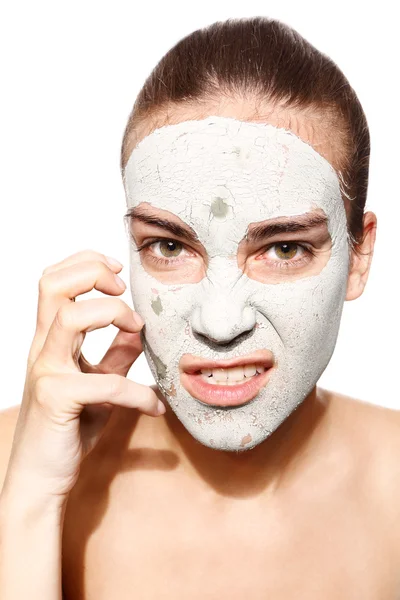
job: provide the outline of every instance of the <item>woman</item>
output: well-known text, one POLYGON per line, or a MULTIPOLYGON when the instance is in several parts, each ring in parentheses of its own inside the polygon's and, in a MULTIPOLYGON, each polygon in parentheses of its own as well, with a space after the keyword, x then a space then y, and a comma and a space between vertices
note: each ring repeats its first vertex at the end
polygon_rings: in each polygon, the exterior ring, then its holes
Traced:
POLYGON ((344 301, 360 297, 367 280, 375 241, 376 215, 364 211, 368 180, 369 136, 365 116, 354 91, 336 65, 288 26, 265 17, 216 23, 184 38, 159 62, 140 92, 126 128, 121 155, 131 253, 131 286, 136 312, 116 297, 126 288, 117 275, 123 266, 95 251, 80 252, 45 270, 40 282, 37 328, 29 355, 25 390, 19 414, 2 418, 3 439, 16 429, 13 444, 2 449, 7 468, 0 500, 0 588, 2 600, 30 597, 57 598, 223 598, 396 598, 399 592, 399 529, 397 448, 399 441, 399 414, 319 388, 316 383, 332 356, 344 301), (87 332, 113 323, 121 330, 99 365, 90 365, 79 350, 87 332), (143 349, 158 384, 151 388, 131 382, 125 375, 143 349), (115 298, 73 301, 93 287, 115 298))

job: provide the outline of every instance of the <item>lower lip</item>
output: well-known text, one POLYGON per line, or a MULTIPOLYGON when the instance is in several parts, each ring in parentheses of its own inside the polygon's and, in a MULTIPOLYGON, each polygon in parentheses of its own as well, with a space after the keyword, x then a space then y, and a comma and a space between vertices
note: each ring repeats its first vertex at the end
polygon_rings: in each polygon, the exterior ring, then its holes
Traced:
POLYGON ((196 399, 208 405, 220 406, 224 407, 231 406, 239 406, 248 402, 256 397, 262 387, 264 387, 269 380, 272 369, 272 367, 265 371, 250 378, 245 382, 234 385, 209 384, 201 374, 195 374, 181 373, 181 382, 184 388, 196 399))

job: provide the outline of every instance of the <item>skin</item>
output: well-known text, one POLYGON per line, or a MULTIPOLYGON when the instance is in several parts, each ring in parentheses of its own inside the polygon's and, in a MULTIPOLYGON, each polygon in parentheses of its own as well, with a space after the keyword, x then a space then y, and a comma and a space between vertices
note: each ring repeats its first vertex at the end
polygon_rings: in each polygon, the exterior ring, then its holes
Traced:
MULTIPOLYGON (((76 600, 98 598, 215 598, 336 599, 354 598, 396 600, 400 591, 400 516, 399 501, 400 469, 397 458, 400 444, 400 412, 372 405, 316 386, 308 397, 267 440, 248 452, 230 453, 213 450, 196 442, 177 419, 165 401, 167 413, 155 418, 155 398, 164 399, 155 385, 142 402, 137 388, 114 398, 112 411, 103 402, 104 414, 93 409, 91 422, 76 409, 74 419, 81 419, 88 452, 80 456, 78 475, 65 446, 63 469, 52 474, 52 488, 57 487, 64 513, 62 569, 65 598, 76 600), (128 403, 134 394, 136 406, 128 403)), ((53 274, 52 285, 42 286, 38 314, 47 315, 32 348, 40 348, 60 304, 70 304, 70 298, 95 287, 106 294, 122 293, 111 282, 110 268, 97 280, 94 273, 105 256, 87 251, 49 268, 53 274)), ((254 106, 237 100, 208 107, 208 113, 262 121, 289 128, 310 144, 337 168, 341 150, 330 143, 316 117, 267 111, 256 117, 254 106)), ((125 375, 140 352, 139 329, 128 331, 126 309, 119 306, 121 332, 99 365, 89 365, 82 355, 78 364, 83 373, 125 375)), ((21 492, 27 461, 24 454, 35 446, 31 438, 27 444, 21 427, 11 452, 12 437, 21 411, 19 406, 3 411, 0 421, 0 475, 13 472, 21 492)), ((354 300, 363 293, 369 274, 376 233, 376 215, 370 211, 364 214, 364 235, 359 254, 353 254, 345 300, 354 300)), ((206 116, 198 110, 179 107, 169 113, 170 123, 206 116)), ((98 319, 91 330, 113 321, 96 299, 98 319)), ((138 222, 134 235, 145 237, 154 236, 154 227, 138 222)), ((17 498, 11 482, 11 477, 6 477, 4 498, 17 498)), ((62 380, 52 390, 54 397, 63 398, 62 380)), ((47 437, 47 448, 54 453, 54 441, 47 437)), ((142 130, 133 144, 150 131, 142 130)), ((87 308, 92 315, 95 304, 87 308)))

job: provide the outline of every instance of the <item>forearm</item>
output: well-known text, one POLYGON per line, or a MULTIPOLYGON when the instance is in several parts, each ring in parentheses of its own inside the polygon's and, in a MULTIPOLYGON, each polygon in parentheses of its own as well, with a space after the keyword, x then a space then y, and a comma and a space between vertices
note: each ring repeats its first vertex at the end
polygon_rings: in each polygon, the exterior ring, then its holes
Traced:
POLYGON ((47 501, 42 503, 36 498, 30 502, 27 493, 23 499, 20 494, 9 494, 1 493, 0 499, 0 600, 62 600, 62 578, 61 555, 63 515, 63 509, 57 503, 53 504, 47 501))

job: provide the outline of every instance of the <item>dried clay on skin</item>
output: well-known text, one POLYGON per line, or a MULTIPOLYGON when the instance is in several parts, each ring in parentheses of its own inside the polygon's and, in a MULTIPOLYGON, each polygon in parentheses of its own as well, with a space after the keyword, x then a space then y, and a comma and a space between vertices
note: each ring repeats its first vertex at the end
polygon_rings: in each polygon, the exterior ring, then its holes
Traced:
POLYGON ((194 229, 209 256, 207 276, 196 283, 165 284, 146 271, 132 241, 130 256, 131 289, 134 306, 145 321, 144 351, 154 378, 180 421, 198 441, 209 447, 231 451, 251 448, 262 442, 289 416, 311 391, 329 362, 335 346, 346 292, 349 255, 346 216, 337 174, 328 161, 291 131, 268 124, 245 122, 225 117, 214 116, 201 120, 187 121, 155 130, 134 148, 124 171, 124 182, 128 208, 145 202, 173 213, 194 229), (238 267, 237 251, 250 223, 302 214, 318 208, 326 214, 332 243, 329 259, 318 274, 268 284, 249 277, 238 267), (235 357, 265 348, 273 352, 278 364, 268 383, 250 403, 237 407, 221 408, 205 405, 192 397, 180 384, 178 364, 184 352, 216 360, 235 357), (230 342, 246 331, 237 344, 230 342))

